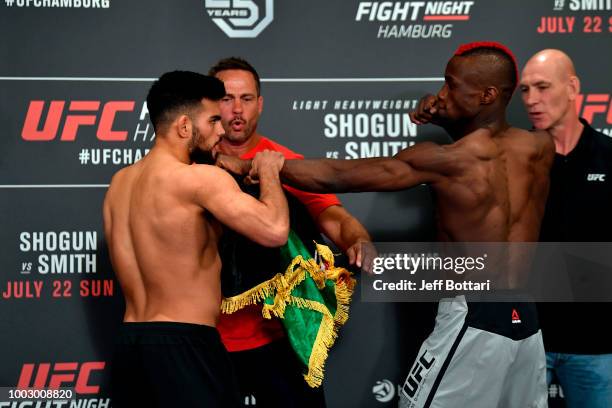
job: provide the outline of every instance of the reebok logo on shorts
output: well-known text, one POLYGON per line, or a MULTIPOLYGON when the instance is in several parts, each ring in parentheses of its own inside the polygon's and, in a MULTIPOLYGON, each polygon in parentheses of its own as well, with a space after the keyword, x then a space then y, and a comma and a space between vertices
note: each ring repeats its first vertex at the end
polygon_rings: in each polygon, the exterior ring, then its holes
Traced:
POLYGON ((512 312, 512 323, 514 324, 518 324, 522 323, 522 322, 519 315, 518 311, 515 309, 513 309, 512 312))

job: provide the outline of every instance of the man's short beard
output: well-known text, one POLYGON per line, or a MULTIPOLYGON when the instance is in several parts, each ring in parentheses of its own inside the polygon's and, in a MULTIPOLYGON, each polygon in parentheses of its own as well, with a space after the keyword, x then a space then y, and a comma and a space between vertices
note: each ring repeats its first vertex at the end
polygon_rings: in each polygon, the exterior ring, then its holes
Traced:
POLYGON ((224 139, 232 144, 242 144, 246 142, 250 139, 254 132, 247 132, 247 129, 243 130, 239 135, 233 133, 233 132, 230 128, 228 132, 227 130, 225 133, 224 139))
POLYGON ((227 140, 232 143, 243 143, 245 142, 249 139, 250 135, 249 137, 245 131, 243 135, 238 136, 234 135, 230 132, 227 132, 225 138, 227 140))
POLYGON ((211 165, 215 163, 215 159, 214 155, 212 151, 205 151, 198 148, 194 148, 190 154, 190 158, 193 163, 202 164, 207 164, 211 165))
POLYGON ((208 151, 203 150, 199 147, 202 137, 198 130, 194 127, 192 131, 192 136, 189 145, 190 158, 192 162, 200 164, 214 164, 215 158, 212 149, 208 151))

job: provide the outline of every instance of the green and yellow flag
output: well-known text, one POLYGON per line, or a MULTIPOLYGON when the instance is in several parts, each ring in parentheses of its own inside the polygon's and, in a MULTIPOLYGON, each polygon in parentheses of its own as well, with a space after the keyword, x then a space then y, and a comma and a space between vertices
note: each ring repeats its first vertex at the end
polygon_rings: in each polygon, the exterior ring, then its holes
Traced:
POLYGON ((284 273, 279 273, 270 279, 238 295, 223 299, 221 308, 223 313, 230 314, 252 304, 263 303, 262 313, 265 318, 270 318, 274 315, 281 318, 292 347, 305 367, 304 379, 312 387, 319 387, 323 380, 325 363, 329 350, 335 342, 339 329, 348 319, 349 304, 355 284, 350 272, 343 268, 335 267, 333 254, 327 246, 316 244, 315 259, 311 256, 303 243, 295 232, 290 231, 287 243, 280 249, 282 257, 288 265, 284 273))

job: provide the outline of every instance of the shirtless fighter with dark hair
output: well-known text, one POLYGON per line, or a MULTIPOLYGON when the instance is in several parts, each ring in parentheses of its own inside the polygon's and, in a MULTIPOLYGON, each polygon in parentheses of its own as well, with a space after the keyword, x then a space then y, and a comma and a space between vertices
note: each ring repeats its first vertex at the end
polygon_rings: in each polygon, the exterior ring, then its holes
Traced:
POLYGON ((280 153, 264 151, 253 160, 261 185, 259 200, 242 192, 232 176, 215 166, 192 164, 192 156, 197 153, 212 158, 211 152, 224 133, 221 123, 219 101, 225 94, 224 86, 218 79, 191 72, 175 71, 163 75, 152 86, 147 97, 147 104, 156 134, 155 145, 142 160, 121 170, 114 175, 104 202, 104 228, 113 267, 125 297, 126 309, 112 364, 112 391, 114 407, 229 407, 238 405, 238 392, 228 356, 215 327, 220 312, 221 296, 220 270, 221 266, 217 245, 222 223, 264 246, 281 246, 287 241, 289 225, 287 205, 278 174, 284 159, 280 153))

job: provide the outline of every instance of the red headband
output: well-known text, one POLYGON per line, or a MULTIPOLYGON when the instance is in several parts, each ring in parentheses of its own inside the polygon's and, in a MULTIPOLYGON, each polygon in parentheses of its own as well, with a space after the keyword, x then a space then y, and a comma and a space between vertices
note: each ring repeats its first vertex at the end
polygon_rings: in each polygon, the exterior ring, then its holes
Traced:
POLYGON ((481 42, 475 42, 464 44, 458 47, 454 54, 456 56, 460 56, 464 54, 469 51, 482 48, 490 48, 499 50, 506 54, 512 61, 514 65, 515 75, 517 85, 519 82, 519 77, 517 60, 512 52, 509 48, 502 44, 497 42, 489 42, 483 41, 481 42))

